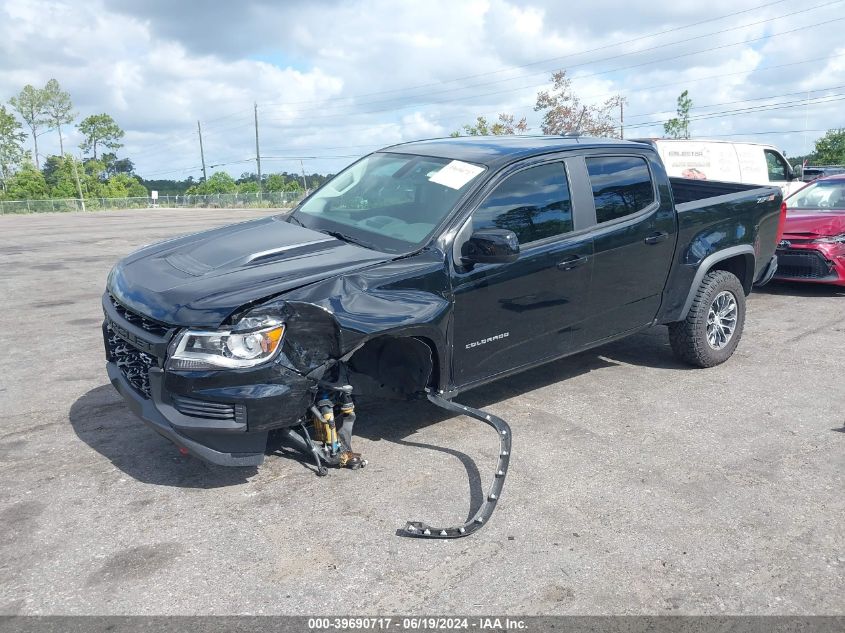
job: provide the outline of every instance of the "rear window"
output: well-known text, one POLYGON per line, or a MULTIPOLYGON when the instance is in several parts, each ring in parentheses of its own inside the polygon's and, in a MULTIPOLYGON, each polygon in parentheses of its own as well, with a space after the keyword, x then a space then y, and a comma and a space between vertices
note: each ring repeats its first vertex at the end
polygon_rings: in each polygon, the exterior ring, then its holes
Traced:
POLYGON ((596 210, 597 222, 601 223, 614 220, 637 213, 649 206, 656 200, 650 172, 644 158, 630 156, 587 157, 586 162, 591 184, 596 210))

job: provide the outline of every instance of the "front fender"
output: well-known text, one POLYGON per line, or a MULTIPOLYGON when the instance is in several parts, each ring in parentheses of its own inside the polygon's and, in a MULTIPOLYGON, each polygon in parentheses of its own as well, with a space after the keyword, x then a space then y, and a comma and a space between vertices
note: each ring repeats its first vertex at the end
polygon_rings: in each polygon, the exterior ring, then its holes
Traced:
POLYGON ((336 277, 292 292, 263 304, 262 309, 280 316, 287 324, 280 361, 291 369, 319 380, 328 369, 340 362, 345 362, 368 342, 381 337, 421 339, 430 349, 439 377, 446 376, 447 331, 452 302, 442 254, 435 251, 396 261, 364 271, 336 277))

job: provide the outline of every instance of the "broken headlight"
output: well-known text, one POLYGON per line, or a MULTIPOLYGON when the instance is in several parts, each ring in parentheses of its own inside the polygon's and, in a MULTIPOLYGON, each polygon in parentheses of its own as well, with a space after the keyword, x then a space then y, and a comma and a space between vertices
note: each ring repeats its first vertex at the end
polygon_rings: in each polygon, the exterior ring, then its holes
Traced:
POLYGON ((179 370, 202 370, 226 368, 243 368, 257 366, 272 359, 280 347, 283 338, 285 327, 283 323, 252 317, 241 320, 232 330, 202 330, 188 329, 181 333, 171 345, 169 368, 179 370))
POLYGON ((813 243, 828 243, 841 244, 845 244, 845 233, 839 235, 819 238, 813 240, 813 243))

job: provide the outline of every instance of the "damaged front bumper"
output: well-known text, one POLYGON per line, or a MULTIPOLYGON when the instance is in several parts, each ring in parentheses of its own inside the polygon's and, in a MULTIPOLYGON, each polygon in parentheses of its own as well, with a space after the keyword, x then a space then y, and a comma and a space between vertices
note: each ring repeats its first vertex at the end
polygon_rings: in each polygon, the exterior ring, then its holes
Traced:
POLYGON ((313 398, 314 381, 276 362, 253 368, 221 371, 173 371, 166 368, 166 349, 176 330, 157 329, 127 314, 106 295, 103 301, 105 319, 103 325, 107 373, 112 384, 123 397, 130 409, 154 430, 188 452, 211 463, 226 466, 256 466, 263 462, 269 430, 302 423, 306 409, 313 398))
MULTIPOLYGON (((214 464, 225 466, 257 466, 263 462, 268 432, 248 433, 246 425, 235 421, 221 423, 217 420, 183 415, 170 405, 164 403, 161 397, 146 398, 133 388, 115 363, 107 362, 107 372, 111 383, 122 396, 131 410, 155 431, 191 454, 214 464)), ((160 387, 163 371, 150 369, 150 386, 154 393, 161 394, 160 387)))

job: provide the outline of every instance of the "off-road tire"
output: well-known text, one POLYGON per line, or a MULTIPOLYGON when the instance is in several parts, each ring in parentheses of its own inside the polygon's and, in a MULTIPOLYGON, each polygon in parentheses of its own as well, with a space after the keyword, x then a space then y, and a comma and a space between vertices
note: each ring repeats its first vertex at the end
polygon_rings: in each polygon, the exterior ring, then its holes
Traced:
POLYGON ((669 341, 674 354, 678 359, 695 366, 706 368, 723 363, 733 354, 740 340, 744 327, 746 309, 745 292, 738 278, 730 272, 719 270, 708 272, 697 290, 688 314, 685 320, 669 324, 669 341), (728 342, 720 349, 715 349, 708 340, 708 313, 716 298, 725 291, 731 293, 736 303, 736 323, 728 342))

